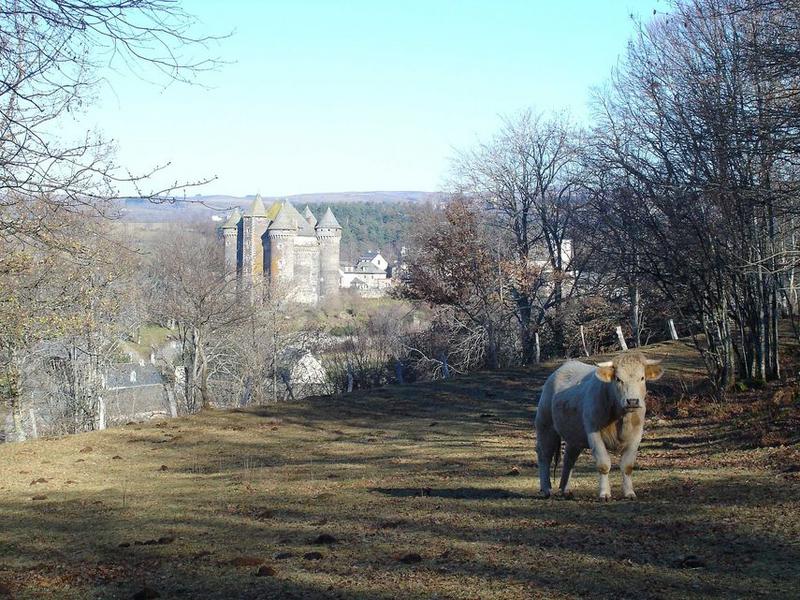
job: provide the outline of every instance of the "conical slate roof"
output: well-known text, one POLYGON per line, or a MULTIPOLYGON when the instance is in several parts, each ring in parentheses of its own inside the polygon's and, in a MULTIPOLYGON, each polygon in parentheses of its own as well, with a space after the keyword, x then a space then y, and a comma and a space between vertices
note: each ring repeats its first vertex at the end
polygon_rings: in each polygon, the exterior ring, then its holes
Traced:
POLYGON ((276 230, 297 231, 297 226, 296 219, 294 219, 290 209, 288 207, 286 203, 284 205, 273 222, 269 225, 268 230, 276 230))
POLYGON ((285 210, 289 213, 289 216, 295 224, 298 229, 303 227, 306 221, 304 216, 287 200, 284 200, 284 206, 285 210))
POLYGON ((276 200, 270 206, 267 210, 266 215, 269 220, 274 220, 277 216, 281 209, 282 209, 283 205, 280 201, 276 200))
POLYGON ((316 235, 314 227, 311 223, 303 219, 300 224, 301 225, 300 229, 298 233, 299 236, 310 237, 315 237, 316 235))
POLYGON ((267 213, 266 209, 264 205, 260 194, 257 194, 252 204, 248 210, 245 214, 245 216, 262 217, 266 217, 267 213))
POLYGON ((239 207, 235 207, 234 211, 231 214, 227 220, 222 226, 222 229, 228 229, 237 228, 239 222, 241 218, 241 213, 239 207))
POLYGON ((342 229, 329 206, 325 213, 316 226, 316 229, 320 229, 324 228, 331 229, 342 229))
POLYGON ((303 212, 303 216, 308 223, 313 227, 318 223, 316 218, 308 206, 307 204, 303 212))

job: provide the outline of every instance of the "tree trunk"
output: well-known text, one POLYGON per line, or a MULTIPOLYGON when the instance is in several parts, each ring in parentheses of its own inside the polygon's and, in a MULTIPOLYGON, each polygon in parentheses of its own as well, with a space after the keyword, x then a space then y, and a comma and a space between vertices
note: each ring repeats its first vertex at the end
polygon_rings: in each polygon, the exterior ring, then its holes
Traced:
POLYGON ((12 415, 13 435, 14 441, 21 442, 26 441, 27 437, 24 428, 22 418, 21 404, 19 396, 14 395, 10 399, 11 411, 12 415))
POLYGON ((208 385, 208 363, 204 348, 202 344, 202 339, 198 333, 197 337, 198 343, 199 367, 200 390, 201 400, 201 405, 203 409, 211 408, 211 400, 208 385))
POLYGON ((27 437, 23 424, 20 391, 20 370, 17 353, 12 349, 9 353, 9 358, 6 370, 6 376, 9 395, 13 429, 12 434, 14 441, 25 441, 27 437))

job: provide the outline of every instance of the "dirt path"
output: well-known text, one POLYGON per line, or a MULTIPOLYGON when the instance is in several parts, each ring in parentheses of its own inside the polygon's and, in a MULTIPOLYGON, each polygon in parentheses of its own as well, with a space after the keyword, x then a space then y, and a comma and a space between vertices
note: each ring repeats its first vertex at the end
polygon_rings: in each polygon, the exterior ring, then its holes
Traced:
MULTIPOLYGON (((193 417, 90 434, 0 447, 0 597, 29 598, 129 598, 150 588, 164 598, 578 598, 790 598, 800 589, 800 481, 796 472, 776 472, 774 458, 795 448, 748 448, 740 444, 731 423, 708 424, 694 416, 670 421, 650 417, 635 480, 639 501, 621 501, 619 474, 612 476, 613 503, 595 502, 595 474, 586 453, 578 460, 574 501, 537 499, 533 420, 536 391, 549 369, 475 375, 439 384, 414 385, 237 412, 214 411, 193 417)), ((697 367, 687 360, 685 376, 697 367)))

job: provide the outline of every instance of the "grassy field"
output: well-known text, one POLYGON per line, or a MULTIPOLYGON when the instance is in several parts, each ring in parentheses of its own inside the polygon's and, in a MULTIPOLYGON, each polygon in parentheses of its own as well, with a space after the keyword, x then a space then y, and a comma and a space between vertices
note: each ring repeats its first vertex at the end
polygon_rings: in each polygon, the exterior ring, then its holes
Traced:
POLYGON ((153 348, 159 348, 165 344, 171 332, 167 328, 156 325, 148 325, 140 328, 139 332, 138 341, 125 341, 122 345, 123 350, 134 353, 144 360, 149 360, 153 348))
POLYGON ((800 587, 800 460, 796 425, 797 399, 790 387, 758 390, 771 406, 768 416, 747 408, 754 397, 744 393, 727 407, 713 407, 692 395, 701 372, 690 351, 681 343, 657 346, 649 354, 664 357, 670 374, 654 393, 665 414, 649 416, 635 479, 638 501, 621 501, 619 472, 612 472, 612 503, 596 502, 596 476, 587 453, 579 459, 574 481, 576 500, 538 500, 533 429, 537 390, 552 367, 469 376, 445 382, 397 387, 232 412, 210 411, 196 416, 69 437, 0 446, 0 598, 177 598, 763 598, 797 598, 800 587))

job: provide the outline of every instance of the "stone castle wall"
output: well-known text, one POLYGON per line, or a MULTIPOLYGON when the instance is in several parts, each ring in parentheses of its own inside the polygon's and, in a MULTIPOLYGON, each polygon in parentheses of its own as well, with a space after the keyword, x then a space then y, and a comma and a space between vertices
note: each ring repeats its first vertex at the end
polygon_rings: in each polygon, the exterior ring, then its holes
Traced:
POLYGON ((320 272, 320 246, 316 237, 302 236, 295 236, 294 241, 294 253, 295 259, 292 292, 293 299, 298 302, 312 304, 317 303, 320 298, 320 288, 319 284, 320 272))
POLYGON ((339 265, 341 228, 329 208, 317 228, 316 220, 306 207, 306 216, 302 217, 289 203, 276 203, 267 211, 258 196, 251 209, 241 217, 237 208, 222 228, 225 250, 225 262, 228 272, 238 272, 243 288, 255 291, 264 279, 268 279, 294 301, 307 304, 317 304, 322 298, 335 296, 339 290, 339 265))

